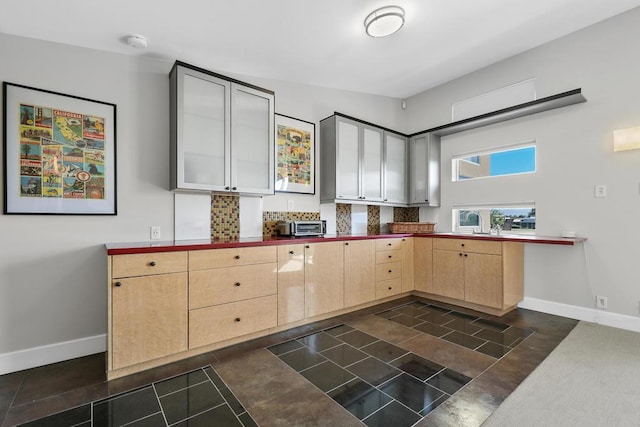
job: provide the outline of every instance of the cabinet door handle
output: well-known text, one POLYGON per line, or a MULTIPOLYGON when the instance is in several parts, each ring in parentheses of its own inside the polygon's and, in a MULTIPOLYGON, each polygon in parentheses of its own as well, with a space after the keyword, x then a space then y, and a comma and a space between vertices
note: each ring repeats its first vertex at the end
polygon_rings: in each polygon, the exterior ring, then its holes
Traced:
POLYGON ((115 282, 115 286, 117 287, 121 287, 122 285, 123 284, 119 281, 117 282, 115 282))
POLYGON ((383 199, 384 202, 387 202, 389 200, 387 199, 383 199))
POLYGON ((388 287, 388 290, 392 290, 392 287, 388 287))
POLYGON ((240 322, 241 320, 241 318, 240 317, 236 317, 234 320, 236 321, 234 322, 240 322))
POLYGON ((156 262, 154 261, 152 261, 148 264, 152 267, 156 266, 156 262))
POLYGON ((241 283, 240 282, 236 282, 234 285, 237 287, 240 287, 241 285, 241 283))
POLYGON ((460 253, 459 252, 459 256, 462 256, 464 254, 460 253))
POLYGON ((392 273, 392 270, 388 270, 389 273, 392 273))
POLYGON ((240 258, 240 255, 236 255, 234 258, 237 260, 241 259, 240 258))
POLYGON ((311 247, 308 245, 307 245, 304 247, 308 249, 311 247))
POLYGON ((347 242, 345 242, 345 246, 348 246, 350 244, 347 242))
POLYGON ((235 191, 237 190, 237 187, 232 187, 232 190, 235 191))
POLYGON ((388 258, 391 259, 392 257, 392 255, 388 255, 388 258))
POLYGON ((428 203, 430 201, 428 199, 424 199, 426 200, 424 201, 428 203))
POLYGON ((467 257, 468 255, 469 254, 464 254, 464 257, 467 257))
POLYGON ((226 185, 225 190, 230 190, 230 188, 231 187, 227 186, 226 185))
POLYGON ((289 254, 293 255, 294 253, 294 251, 289 251, 289 254))

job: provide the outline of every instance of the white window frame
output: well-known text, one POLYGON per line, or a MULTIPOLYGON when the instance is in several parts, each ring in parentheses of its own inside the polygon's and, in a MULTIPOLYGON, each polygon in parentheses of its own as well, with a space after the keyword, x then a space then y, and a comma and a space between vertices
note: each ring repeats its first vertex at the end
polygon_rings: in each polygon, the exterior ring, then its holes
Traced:
POLYGON ((496 147, 484 150, 457 154, 452 156, 452 182, 461 182, 479 179, 496 178, 500 178, 518 175, 529 174, 535 173, 537 170, 537 159, 538 157, 536 139, 529 140, 509 145, 496 147), (478 164, 465 159, 471 157, 488 155, 510 151, 514 151, 520 149, 529 148, 532 147, 535 149, 534 162, 534 171, 520 172, 509 174, 490 176, 471 177, 463 179, 459 179, 460 173, 459 163, 462 161, 467 163, 478 164))
MULTIPOLYGON (((492 209, 536 209, 535 201, 520 201, 518 202, 506 202, 482 204, 464 205, 454 205, 451 210, 452 218, 452 231, 455 233, 482 233, 489 234, 493 232, 490 228, 490 213, 492 209), (459 210, 479 211, 482 219, 481 225, 475 226, 459 226, 459 210)), ((514 229, 510 230, 505 230, 503 234, 532 235, 536 235, 536 229, 514 229)), ((536 224, 537 226, 537 217, 536 224)))

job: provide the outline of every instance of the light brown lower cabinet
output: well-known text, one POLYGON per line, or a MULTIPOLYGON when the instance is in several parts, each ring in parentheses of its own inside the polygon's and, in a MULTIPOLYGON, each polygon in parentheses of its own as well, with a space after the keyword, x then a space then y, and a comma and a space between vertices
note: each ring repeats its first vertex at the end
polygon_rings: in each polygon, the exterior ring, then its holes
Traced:
POLYGON ((110 331, 111 347, 111 369, 118 369, 139 363, 159 358, 187 350, 187 272, 113 279, 111 292, 112 306, 110 331))
POLYGON ((344 307, 349 307, 370 302, 376 299, 375 276, 376 257, 377 255, 375 241, 371 240, 355 240, 343 242, 344 254, 344 307))
POLYGON ((506 312, 522 300, 524 256, 523 243, 426 237, 351 240, 268 246, 109 256, 108 323, 108 375, 110 379, 199 353, 206 349, 222 345, 228 340, 240 341, 246 335, 255 336, 286 328, 288 324, 300 325, 319 316, 327 317, 346 308, 374 303, 378 300, 414 290, 420 295, 494 314, 506 312))
POLYGON ((499 313, 512 308, 523 298, 524 243, 490 241, 463 239, 454 239, 434 238, 432 255, 433 263, 433 273, 431 287, 426 292, 435 295, 473 304, 473 308, 480 310, 484 307, 497 310, 493 313, 499 313))
POLYGON ((294 244, 292 245, 284 245, 278 246, 277 258, 278 260, 277 274, 278 300, 278 325, 282 325, 293 322, 303 320, 305 316, 305 265, 304 244, 294 244))
POLYGON ((327 242, 325 243, 310 243, 305 245, 305 317, 309 318, 344 308, 344 261, 343 242, 327 242))

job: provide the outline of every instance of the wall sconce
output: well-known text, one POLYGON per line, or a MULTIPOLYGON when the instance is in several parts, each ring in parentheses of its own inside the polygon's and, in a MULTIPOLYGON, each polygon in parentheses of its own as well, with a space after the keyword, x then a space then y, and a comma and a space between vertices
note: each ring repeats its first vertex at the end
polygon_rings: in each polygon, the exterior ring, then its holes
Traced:
POLYGON ((640 127, 635 127, 633 128, 628 128, 624 129, 614 130, 613 135, 613 141, 614 145, 613 150, 614 152, 630 150, 636 149, 640 149, 640 127))

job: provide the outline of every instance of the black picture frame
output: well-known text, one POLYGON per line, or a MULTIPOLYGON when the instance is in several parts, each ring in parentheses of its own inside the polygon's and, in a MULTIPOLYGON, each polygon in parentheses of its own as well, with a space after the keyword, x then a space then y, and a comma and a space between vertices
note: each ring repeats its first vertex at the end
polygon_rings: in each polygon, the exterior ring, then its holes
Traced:
POLYGON ((275 191, 280 192, 314 195, 316 178, 315 155, 316 146, 315 141, 315 123, 276 113, 275 118, 275 151, 276 166, 275 191))
POLYGON ((117 215, 116 120, 116 104, 7 82, 3 82, 4 125, 3 130, 3 179, 4 185, 3 214, 78 215, 117 215))

